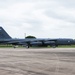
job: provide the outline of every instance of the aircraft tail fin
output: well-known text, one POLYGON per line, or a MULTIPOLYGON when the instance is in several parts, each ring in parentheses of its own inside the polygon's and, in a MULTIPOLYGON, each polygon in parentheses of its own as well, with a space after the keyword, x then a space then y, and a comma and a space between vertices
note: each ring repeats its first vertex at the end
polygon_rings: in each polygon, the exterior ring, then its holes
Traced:
POLYGON ((11 39, 11 38, 7 33, 1 26, 0 28, 0 39, 11 39))

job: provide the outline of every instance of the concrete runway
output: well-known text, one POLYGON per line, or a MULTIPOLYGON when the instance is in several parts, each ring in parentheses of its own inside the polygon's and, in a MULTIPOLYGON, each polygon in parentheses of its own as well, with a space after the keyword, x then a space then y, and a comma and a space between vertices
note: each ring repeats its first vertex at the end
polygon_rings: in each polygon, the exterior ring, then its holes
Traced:
POLYGON ((33 48, 29 49, 21 48, 15 48, 17 49, 11 48, 0 48, 0 75, 75 75, 75 48, 37 48, 39 49, 33 48))

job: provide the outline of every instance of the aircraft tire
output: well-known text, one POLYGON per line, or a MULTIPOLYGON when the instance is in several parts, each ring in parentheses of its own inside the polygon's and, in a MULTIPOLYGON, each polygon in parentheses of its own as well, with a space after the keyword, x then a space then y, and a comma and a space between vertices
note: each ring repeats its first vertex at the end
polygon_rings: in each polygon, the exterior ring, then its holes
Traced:
POLYGON ((50 46, 53 48, 55 48, 58 47, 54 44, 50 46))
POLYGON ((29 45, 27 44, 24 46, 27 48, 29 48, 29 45))

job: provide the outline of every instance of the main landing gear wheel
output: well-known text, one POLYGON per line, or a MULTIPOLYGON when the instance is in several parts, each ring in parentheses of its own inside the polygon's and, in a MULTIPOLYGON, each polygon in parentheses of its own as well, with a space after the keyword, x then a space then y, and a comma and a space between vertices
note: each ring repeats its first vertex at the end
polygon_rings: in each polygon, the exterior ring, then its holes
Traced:
POLYGON ((27 48, 29 48, 29 45, 27 44, 24 46, 27 48))

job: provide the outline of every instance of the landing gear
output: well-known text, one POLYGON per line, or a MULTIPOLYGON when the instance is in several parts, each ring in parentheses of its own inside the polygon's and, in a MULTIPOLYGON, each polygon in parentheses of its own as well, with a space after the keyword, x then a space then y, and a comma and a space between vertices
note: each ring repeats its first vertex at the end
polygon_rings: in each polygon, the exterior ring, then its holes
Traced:
POLYGON ((28 48, 30 47, 28 46, 30 45, 26 44, 24 45, 23 46, 23 47, 28 48))
POLYGON ((50 46, 53 48, 56 48, 58 46, 54 44, 50 46))
POLYGON ((24 46, 27 48, 29 48, 29 45, 24 46))
POLYGON ((17 48, 18 46, 19 45, 14 45, 14 48, 17 48))
POLYGON ((53 45, 52 48, 56 48, 56 45, 53 45))

